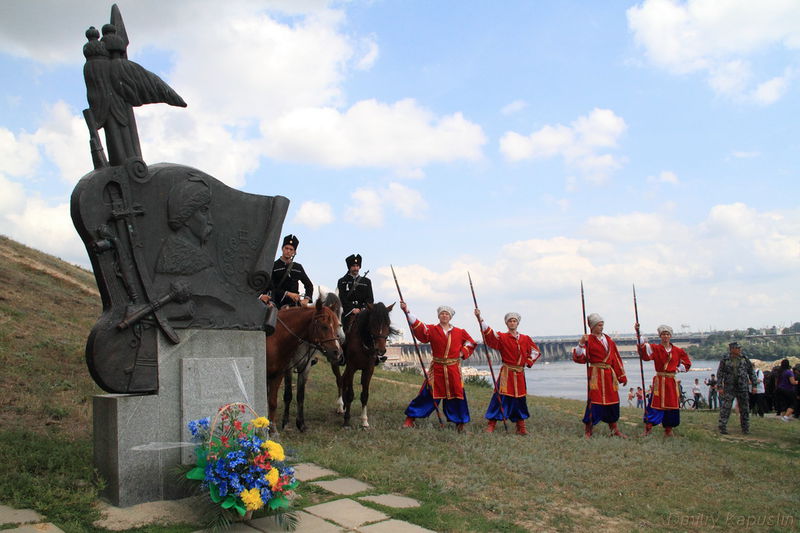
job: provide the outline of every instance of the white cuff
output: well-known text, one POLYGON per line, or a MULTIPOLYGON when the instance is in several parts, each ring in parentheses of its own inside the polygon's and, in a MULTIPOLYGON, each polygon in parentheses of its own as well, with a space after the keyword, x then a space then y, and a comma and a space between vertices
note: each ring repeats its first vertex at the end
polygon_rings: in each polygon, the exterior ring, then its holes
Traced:
POLYGON ((484 332, 490 328, 482 318, 480 321, 480 326, 482 331, 484 332))
POLYGON ((686 368, 685 368, 684 364, 680 363, 678 367, 678 372, 686 372, 686 368))
POLYGON ((417 320, 415 316, 410 312, 410 311, 406 313, 409 323, 413 325, 417 320))

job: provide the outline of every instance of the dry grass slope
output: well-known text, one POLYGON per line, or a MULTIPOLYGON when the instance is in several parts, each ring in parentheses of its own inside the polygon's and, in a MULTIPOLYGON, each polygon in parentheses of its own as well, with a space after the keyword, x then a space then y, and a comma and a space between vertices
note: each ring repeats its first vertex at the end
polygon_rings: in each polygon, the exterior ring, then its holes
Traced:
POLYGON ((93 273, 0 236, 0 335, 0 428, 22 427, 41 432, 55 432, 69 438, 87 437, 90 431, 90 414, 91 396, 99 392, 88 373, 84 358, 84 347, 88 333, 102 310, 93 273))

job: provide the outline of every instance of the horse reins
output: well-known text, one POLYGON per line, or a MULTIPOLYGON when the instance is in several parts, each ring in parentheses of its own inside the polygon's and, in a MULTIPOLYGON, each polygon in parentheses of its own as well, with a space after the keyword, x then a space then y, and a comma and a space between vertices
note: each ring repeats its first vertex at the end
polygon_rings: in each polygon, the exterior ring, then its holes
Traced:
POLYGON ((325 349, 323 348, 322 343, 333 341, 338 341, 338 336, 333 336, 333 337, 316 341, 312 341, 304 339, 298 335, 277 315, 277 320, 287 331, 291 335, 302 344, 306 344, 310 345, 309 349, 305 358, 310 360, 310 355, 314 348, 315 349, 324 353, 325 353, 325 349))

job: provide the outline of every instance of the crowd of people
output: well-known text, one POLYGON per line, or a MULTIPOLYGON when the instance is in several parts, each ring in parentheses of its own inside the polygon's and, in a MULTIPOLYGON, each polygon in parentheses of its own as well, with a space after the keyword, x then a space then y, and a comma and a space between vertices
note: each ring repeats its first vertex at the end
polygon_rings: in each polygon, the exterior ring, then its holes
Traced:
MULTIPOLYGON (((800 363, 793 370, 786 359, 766 373, 759 369, 743 353, 739 342, 731 342, 715 373, 703 382, 707 386, 708 408, 719 409, 718 429, 721 434, 727 434, 727 425, 733 406, 737 403, 742 433, 749 433, 749 411, 762 416, 774 410, 787 423, 800 412, 800 363)), ((451 324, 456 311, 445 304, 437 309, 438 323, 426 324, 413 315, 405 302, 401 300, 400 305, 416 340, 431 345, 432 361, 419 392, 406 409, 404 427, 413 428, 417 419, 428 417, 435 411, 441 418, 440 405, 446 419, 461 433, 471 419, 461 374, 461 361, 471 356, 477 344, 467 331, 451 324)), ((500 352, 502 363, 493 394, 484 416, 487 421, 486 432, 493 432, 498 421, 509 420, 516 425, 516 434, 528 434, 525 422, 529 417, 524 369, 533 365, 542 354, 532 338, 517 331, 522 318, 519 313, 509 312, 503 317, 507 331, 497 331, 488 326, 477 307, 473 312, 478 319, 484 344, 500 352)), ((628 385, 624 365, 613 339, 604 333, 604 319, 595 312, 587 317, 589 332, 584 334, 571 352, 574 363, 587 365, 587 400, 583 418, 585 438, 590 438, 597 423, 607 423, 612 435, 625 438, 618 425, 620 411, 619 386, 628 385)), ((677 374, 688 371, 692 363, 686 351, 671 343, 673 329, 667 325, 658 326, 659 343, 650 343, 640 335, 637 322, 638 354, 642 361, 653 361, 655 376, 646 393, 641 387, 628 389, 628 406, 644 407, 644 435, 650 434, 654 426, 661 425, 668 438, 680 423, 680 409, 686 395, 677 374)), ((295 235, 287 235, 283 241, 281 256, 273 264, 271 290, 260 297, 267 305, 281 307, 308 304, 313 297, 313 286, 302 266, 294 260, 299 240, 295 235)), ((342 303, 345 331, 354 316, 374 301, 370 279, 360 274, 362 256, 353 254, 346 258, 347 272, 337 283, 337 291, 342 303)), ((699 408, 704 401, 699 379, 695 379, 691 387, 694 408, 699 408)))

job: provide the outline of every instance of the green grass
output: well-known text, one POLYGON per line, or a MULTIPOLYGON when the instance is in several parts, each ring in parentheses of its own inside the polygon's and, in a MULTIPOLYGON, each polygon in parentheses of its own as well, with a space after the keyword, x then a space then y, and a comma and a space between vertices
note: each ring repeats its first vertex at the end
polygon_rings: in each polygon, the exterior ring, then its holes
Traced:
MULTIPOLYGON (((521 531, 545 528, 566 531, 591 527, 625 531, 646 530, 681 531, 694 529, 685 522, 695 517, 717 517, 718 524, 703 524, 709 530, 728 530, 733 519, 782 515, 800 525, 797 503, 800 490, 790 483, 780 484, 781 490, 753 490, 757 487, 774 487, 776 478, 795 469, 800 441, 800 423, 784 424, 772 419, 751 419, 751 436, 738 436, 735 421, 730 423, 731 436, 722 438, 715 431, 717 413, 708 411, 683 411, 677 439, 664 440, 659 427, 650 438, 613 439, 607 436, 607 427, 598 426, 595 439, 584 441, 579 417, 584 404, 578 401, 530 397, 532 435, 523 438, 501 429, 490 435, 482 432, 485 423, 482 416, 492 391, 479 387, 467 387, 473 420, 467 435, 437 428, 434 414, 416 430, 401 429, 404 407, 415 394, 421 378, 410 374, 378 371, 370 395, 370 431, 340 429, 340 420, 332 413, 333 384, 325 372, 313 374, 306 401, 308 432, 303 435, 288 429, 280 438, 303 461, 311 461, 374 485, 378 491, 402 493, 425 503, 418 509, 381 511, 437 531, 521 531)), ((642 433, 641 410, 622 408, 621 428, 632 435, 642 433)), ((736 527, 743 531, 765 529, 745 523, 736 527)), ((358 422, 359 406, 355 406, 352 421, 358 422)))

